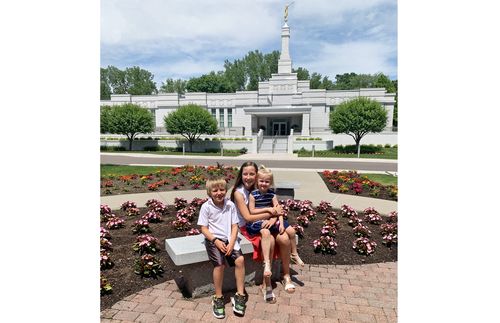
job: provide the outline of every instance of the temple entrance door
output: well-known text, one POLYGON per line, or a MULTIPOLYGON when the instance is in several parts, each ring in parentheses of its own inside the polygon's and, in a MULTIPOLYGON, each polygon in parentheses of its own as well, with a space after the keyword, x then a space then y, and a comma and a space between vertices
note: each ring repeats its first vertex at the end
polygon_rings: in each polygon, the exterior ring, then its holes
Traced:
POLYGON ((286 136, 287 134, 287 123, 285 122, 273 122, 272 130, 273 129, 272 135, 275 136, 286 136))

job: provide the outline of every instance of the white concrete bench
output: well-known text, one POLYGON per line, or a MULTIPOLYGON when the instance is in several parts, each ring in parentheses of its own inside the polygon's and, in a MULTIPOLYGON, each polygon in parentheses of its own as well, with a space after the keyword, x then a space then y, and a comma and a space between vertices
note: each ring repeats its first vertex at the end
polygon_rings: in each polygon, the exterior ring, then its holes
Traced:
MULTIPOLYGON (((165 248, 169 256, 177 267, 181 265, 178 276, 174 279, 183 296, 188 298, 211 294, 215 291, 212 279, 212 272, 213 266, 209 261, 207 253, 204 244, 205 239, 203 234, 197 235, 165 239, 165 248)), ((263 271, 262 264, 252 260, 253 246, 245 237, 238 233, 241 249, 245 259, 245 285, 260 284, 263 279, 262 275, 263 271)), ((226 268, 224 276, 223 287, 223 291, 235 290, 234 268, 226 268)), ((280 279, 280 274, 281 270, 280 261, 273 261, 272 275, 272 280, 277 281, 280 279)), ((298 244, 298 238, 296 235, 296 240, 298 244)))
POLYGON ((279 199, 288 198, 294 199, 294 191, 295 189, 300 187, 300 184, 297 182, 277 182, 275 185, 275 189, 276 195, 278 195, 279 199))

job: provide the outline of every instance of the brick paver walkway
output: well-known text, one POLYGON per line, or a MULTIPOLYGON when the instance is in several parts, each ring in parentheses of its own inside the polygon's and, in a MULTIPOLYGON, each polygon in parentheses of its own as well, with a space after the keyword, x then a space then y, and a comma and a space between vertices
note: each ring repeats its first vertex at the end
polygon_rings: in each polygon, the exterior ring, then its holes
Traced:
POLYGON ((108 309, 101 312, 101 322, 123 323, 128 322, 198 322, 202 321, 219 322, 295 322, 299 323, 314 322, 397 322, 397 262, 349 266, 333 265, 307 265, 303 268, 295 265, 291 266, 298 274, 294 276, 297 288, 295 293, 289 294, 284 291, 282 285, 278 284, 274 291, 278 300, 276 304, 266 304, 258 286, 246 287, 249 296, 245 317, 237 317, 233 314, 230 303, 226 303, 226 318, 221 320, 212 316, 209 296, 190 300, 184 299, 178 290, 173 280, 156 285, 129 296, 118 302, 108 309))

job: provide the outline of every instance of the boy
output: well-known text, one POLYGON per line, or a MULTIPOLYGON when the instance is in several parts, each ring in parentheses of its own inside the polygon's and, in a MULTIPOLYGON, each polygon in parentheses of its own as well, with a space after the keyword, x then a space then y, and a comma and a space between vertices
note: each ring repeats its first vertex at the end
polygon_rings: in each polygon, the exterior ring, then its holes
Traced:
POLYGON ((214 266, 213 274, 213 278, 215 289, 215 294, 212 299, 213 313, 215 317, 220 319, 225 317, 225 311, 222 290, 222 285, 225 266, 235 267, 235 275, 237 288, 237 292, 231 300, 234 313, 244 315, 246 307, 246 299, 244 295, 244 280, 245 274, 244 259, 237 238, 239 221, 234 203, 226 198, 227 184, 224 179, 214 179, 206 181, 206 187, 209 198, 201 207, 198 222, 197 224, 201 226, 201 231, 205 237, 205 245, 209 259, 214 266))

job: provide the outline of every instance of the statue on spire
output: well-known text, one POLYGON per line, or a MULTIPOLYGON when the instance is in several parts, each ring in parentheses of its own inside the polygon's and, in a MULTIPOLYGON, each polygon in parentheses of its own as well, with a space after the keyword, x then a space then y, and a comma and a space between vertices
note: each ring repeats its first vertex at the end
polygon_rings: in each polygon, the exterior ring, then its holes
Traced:
POLYGON ((288 20, 288 7, 294 3, 294 1, 292 1, 292 2, 286 5, 285 7, 284 16, 284 20, 286 24, 288 20))

